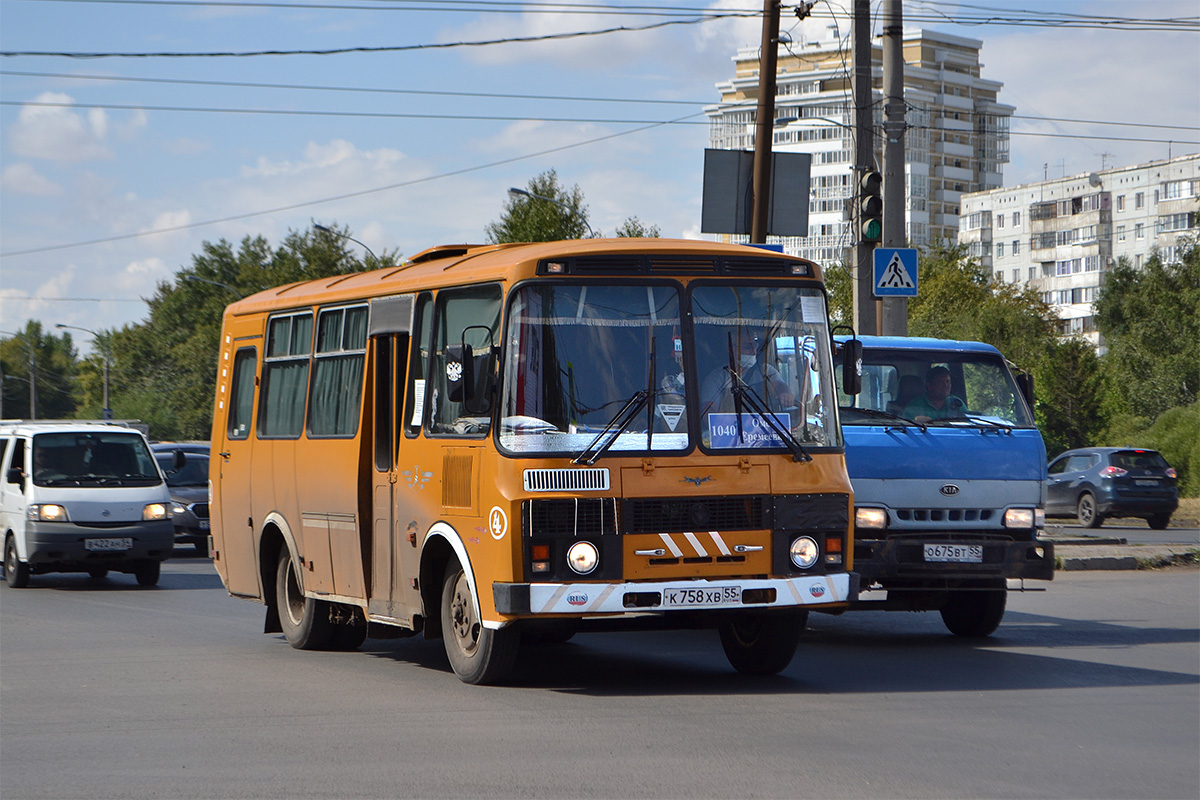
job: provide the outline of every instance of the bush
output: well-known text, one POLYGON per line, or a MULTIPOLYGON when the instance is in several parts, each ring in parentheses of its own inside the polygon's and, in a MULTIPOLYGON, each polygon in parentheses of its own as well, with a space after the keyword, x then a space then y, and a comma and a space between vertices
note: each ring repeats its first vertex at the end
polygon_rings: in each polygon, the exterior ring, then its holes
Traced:
POLYGON ((1122 415, 1112 419, 1104 438, 1107 446, 1141 446, 1158 450, 1177 471, 1181 497, 1200 497, 1200 400, 1190 405, 1173 408, 1163 412, 1151 425, 1146 418, 1129 415, 1122 415))

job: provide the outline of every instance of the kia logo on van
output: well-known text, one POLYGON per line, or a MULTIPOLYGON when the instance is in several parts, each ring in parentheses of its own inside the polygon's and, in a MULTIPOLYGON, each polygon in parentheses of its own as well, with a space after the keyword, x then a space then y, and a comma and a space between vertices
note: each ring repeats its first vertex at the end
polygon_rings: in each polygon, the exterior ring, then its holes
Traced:
POLYGON ((945 484, 940 489, 940 493, 947 496, 952 496, 956 495, 960 492, 960 488, 954 484, 945 484))

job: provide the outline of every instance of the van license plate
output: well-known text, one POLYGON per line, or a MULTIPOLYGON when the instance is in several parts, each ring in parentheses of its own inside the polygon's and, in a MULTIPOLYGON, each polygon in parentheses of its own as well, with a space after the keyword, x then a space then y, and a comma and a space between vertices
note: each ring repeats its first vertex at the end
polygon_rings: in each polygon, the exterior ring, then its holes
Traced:
POLYGON ((85 540, 85 548, 90 551, 122 551, 131 549, 133 544, 132 538, 124 537, 126 538, 97 538, 85 540))
POLYGON ((982 563, 983 557, 983 545, 929 544, 925 544, 924 549, 924 558, 926 562, 982 563))
POLYGON ((741 586, 723 586, 717 587, 674 589, 667 589, 663 591, 663 606, 670 607, 696 607, 721 606, 734 604, 741 605, 741 586))

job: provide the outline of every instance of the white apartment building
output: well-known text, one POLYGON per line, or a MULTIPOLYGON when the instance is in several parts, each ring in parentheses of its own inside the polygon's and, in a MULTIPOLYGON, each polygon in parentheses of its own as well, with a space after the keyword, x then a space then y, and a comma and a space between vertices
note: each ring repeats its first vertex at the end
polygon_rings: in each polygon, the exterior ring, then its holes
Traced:
POLYGON ((1156 250, 1167 263, 1177 260, 1181 236, 1195 239, 1200 229, 1200 153, 1165 160, 964 195, 958 240, 1000 281, 1025 284, 1037 289, 1061 317, 1063 334, 1083 334, 1098 348, 1102 346, 1095 328, 1093 303, 1108 271, 1123 257, 1136 269, 1156 250))
MULTIPOLYGON (((980 41, 932 31, 905 31, 903 41, 906 114, 906 236, 913 247, 958 237, 961 197, 965 194, 1002 186, 1002 165, 1008 162, 1009 124, 1014 108, 997 102, 1002 83, 981 78, 980 41)), ((852 194, 855 122, 852 98, 850 43, 833 39, 810 43, 782 44, 778 55, 774 150, 781 152, 812 153, 809 236, 780 238, 785 250, 824 264, 843 259, 855 242, 847 211, 852 194)), ((710 148, 753 151, 759 66, 757 46, 737 51, 734 78, 718 84, 722 102, 705 108, 710 121, 710 148)), ((881 167, 883 142, 882 43, 877 38, 872 46, 876 165, 881 167)))

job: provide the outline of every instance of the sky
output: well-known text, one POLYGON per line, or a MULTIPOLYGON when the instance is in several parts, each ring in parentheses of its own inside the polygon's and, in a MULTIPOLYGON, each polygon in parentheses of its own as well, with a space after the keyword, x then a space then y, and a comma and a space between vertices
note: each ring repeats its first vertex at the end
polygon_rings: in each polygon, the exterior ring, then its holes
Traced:
MULTIPOLYGON (((273 246, 315 224, 343 227, 371 250, 410 256, 436 244, 485 241, 485 226, 500 219, 511 188, 553 168, 563 186, 582 190, 592 228, 609 235, 630 216, 670 237, 700 238, 703 151, 708 141, 703 107, 719 100, 716 84, 732 77, 734 54, 761 38, 761 2, 742 0, 634 6, 631 2, 511 3, 494 0, 263 0, 209 4, 192 0, 0 0, 0 229, 0 336, 23 328, 31 318, 52 331, 56 322, 98 332, 145 320, 157 286, 191 264, 203 243, 263 236, 273 246), (540 37, 624 27, 631 30, 551 39, 540 37), (716 12, 744 15, 693 21, 716 12)), ((983 77, 1003 83, 999 101, 1016 107, 1006 186, 1200 152, 1200 1, 1191 0, 904 0, 905 27, 937 30, 982 41, 983 77), (1049 19, 1061 14, 1187 21, 1127 29, 1012 24, 1015 18, 1049 19)), ((849 33, 849 0, 821 0, 803 24, 785 5, 782 26, 796 43, 849 33)), ((81 353, 91 350, 90 335, 72 331, 81 353)))

